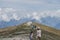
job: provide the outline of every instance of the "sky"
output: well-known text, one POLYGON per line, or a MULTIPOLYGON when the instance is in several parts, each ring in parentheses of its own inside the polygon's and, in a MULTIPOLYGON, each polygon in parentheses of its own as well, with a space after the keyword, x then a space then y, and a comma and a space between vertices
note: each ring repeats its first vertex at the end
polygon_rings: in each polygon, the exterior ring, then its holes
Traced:
POLYGON ((60 0, 0 0, 0 21, 4 21, 9 22, 11 19, 20 20, 21 18, 28 17, 28 18, 31 17, 37 20, 41 19, 43 17, 52 16, 50 17, 55 17, 59 18, 60 16, 60 0))

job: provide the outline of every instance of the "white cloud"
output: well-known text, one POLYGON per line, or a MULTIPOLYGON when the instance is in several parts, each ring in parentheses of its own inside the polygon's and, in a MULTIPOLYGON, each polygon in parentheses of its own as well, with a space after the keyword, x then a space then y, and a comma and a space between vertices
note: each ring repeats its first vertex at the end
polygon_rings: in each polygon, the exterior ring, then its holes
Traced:
POLYGON ((38 16, 33 16, 33 19, 40 20, 40 17, 38 16))
POLYGON ((8 22, 12 19, 18 20, 21 19, 17 16, 19 15, 15 15, 18 13, 14 13, 17 11, 15 9, 11 8, 0 8, 0 18, 1 20, 0 21, 4 21, 8 22))
POLYGON ((10 19, 6 14, 1 15, 1 18, 2 20, 7 22, 11 20, 10 19))
POLYGON ((16 10, 12 8, 4 8, 3 10, 6 12, 15 12, 16 10))
POLYGON ((60 12, 57 12, 60 10, 57 10, 53 11, 46 11, 40 12, 39 16, 40 14, 40 17, 48 17, 46 16, 55 17, 60 17, 60 12))
POLYGON ((31 15, 36 16, 37 14, 37 12, 33 12, 33 14, 31 15))
POLYGON ((30 18, 32 16, 29 14, 27 14, 27 18, 30 18))
POLYGON ((2 9, 0 8, 0 15, 2 12, 1 13, 2 9))
POLYGON ((51 17, 55 17, 59 18, 60 16, 60 10, 56 10, 54 11, 48 11, 38 12, 34 12, 32 15, 33 18, 37 20, 40 20, 41 18, 50 16, 51 17))
POLYGON ((22 4, 26 3, 27 4, 32 4, 37 5, 35 4, 39 5, 37 4, 41 5, 50 6, 60 6, 59 2, 60 4, 60 1, 56 0, 3 0, 1 1, 12 3, 17 3, 17 2, 22 4))
POLYGON ((20 16, 19 18, 17 14, 13 14, 12 18, 16 20, 20 20, 20 16))
POLYGON ((0 7, 0 12, 2 10, 0 7))
POLYGON ((3 20, 3 21, 7 21, 7 22, 10 21, 11 19, 20 20, 21 18, 30 18, 31 17, 32 19, 40 20, 42 18, 44 17, 50 16, 50 17, 60 17, 60 10, 55 10, 55 11, 42 11, 42 12, 32 12, 32 13, 27 13, 27 9, 26 12, 25 11, 20 12, 20 11, 12 8, 4 8, 2 9, 2 8, 0 8, 0 19, 1 19, 0 21, 3 20), (19 12, 19 13, 18 13, 19 12))
POLYGON ((40 18, 37 12, 33 12, 35 13, 32 13, 32 19, 40 20, 40 18))

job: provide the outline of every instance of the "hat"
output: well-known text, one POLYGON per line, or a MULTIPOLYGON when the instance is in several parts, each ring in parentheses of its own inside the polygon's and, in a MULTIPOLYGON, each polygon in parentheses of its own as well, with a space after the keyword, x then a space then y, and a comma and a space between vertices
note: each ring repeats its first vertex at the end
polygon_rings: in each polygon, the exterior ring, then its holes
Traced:
POLYGON ((40 29, 40 27, 37 27, 37 29, 40 29))

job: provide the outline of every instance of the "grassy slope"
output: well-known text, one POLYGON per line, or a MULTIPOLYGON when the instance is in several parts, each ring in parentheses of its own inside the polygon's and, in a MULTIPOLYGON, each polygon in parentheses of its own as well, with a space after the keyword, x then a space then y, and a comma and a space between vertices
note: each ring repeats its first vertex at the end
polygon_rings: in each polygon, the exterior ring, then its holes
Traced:
POLYGON ((55 29, 51 27, 46 26, 41 24, 36 23, 32 23, 38 26, 42 29, 46 31, 50 32, 57 35, 60 35, 60 30, 55 29))
MULTIPOLYGON (((59 40, 60 34, 60 30, 57 30, 53 28, 47 26, 37 23, 32 23, 35 25, 41 28, 42 30, 42 37, 43 35, 42 40, 48 40, 50 40, 45 38, 45 35, 49 36, 46 38, 48 38, 48 37, 52 40, 54 40, 53 38, 59 39, 57 40, 59 40), (51 39, 50 35, 51 36, 54 37, 51 39)), ((30 30, 26 30, 22 28, 30 28, 26 26, 28 25, 21 24, 21 25, 14 26, 1 29, 0 28, 0 32, 2 32, 6 34, 4 35, 9 34, 19 31, 23 31, 21 30, 28 31, 26 33, 30 30)), ((25 22, 25 24, 26 24, 26 23, 25 22)))
POLYGON ((42 32, 42 40, 60 40, 60 30, 55 29, 51 27, 46 26, 41 24, 36 23, 32 23, 35 25, 41 28, 42 32))

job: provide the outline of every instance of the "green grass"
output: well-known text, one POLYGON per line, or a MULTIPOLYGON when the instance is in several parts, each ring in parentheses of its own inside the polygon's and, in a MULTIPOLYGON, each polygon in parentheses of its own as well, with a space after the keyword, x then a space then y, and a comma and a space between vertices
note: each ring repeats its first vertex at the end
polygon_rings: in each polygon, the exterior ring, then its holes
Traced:
MULTIPOLYGON (((33 25, 35 25, 41 28, 42 31, 42 37, 41 37, 41 40, 60 40, 60 30, 57 30, 53 28, 41 24, 38 24, 38 23, 33 23, 33 25), (50 36, 52 36, 50 37, 50 36), (51 38, 52 37, 52 38, 51 38)), ((2 36, 5 36, 6 37, 6 36, 9 36, 9 34, 12 34, 11 38, 13 36, 14 37, 14 35, 13 34, 15 34, 15 32, 21 32, 21 31, 25 31, 25 33, 22 33, 22 34, 25 34, 26 33, 26 34, 29 34, 30 33, 31 27, 30 26, 25 25, 26 23, 25 24, 17 25, 18 26, 8 27, 8 28, 1 29, 0 32, 1 32, 1 30, 2 30, 2 33, 0 33, 0 34, 2 34, 2 36), (26 28, 28 28, 27 30, 26 28), (29 28, 30 28, 30 29, 29 28), (5 33, 5 34, 4 33, 5 33)), ((17 35, 20 35, 20 34, 17 34, 17 35)))

